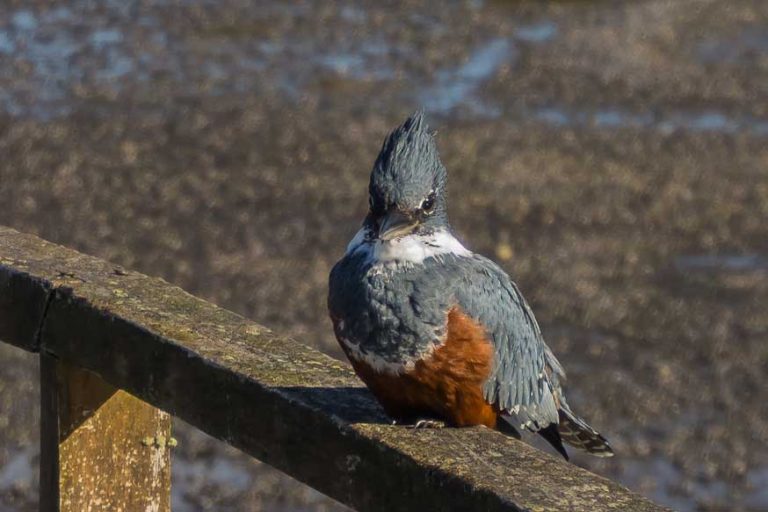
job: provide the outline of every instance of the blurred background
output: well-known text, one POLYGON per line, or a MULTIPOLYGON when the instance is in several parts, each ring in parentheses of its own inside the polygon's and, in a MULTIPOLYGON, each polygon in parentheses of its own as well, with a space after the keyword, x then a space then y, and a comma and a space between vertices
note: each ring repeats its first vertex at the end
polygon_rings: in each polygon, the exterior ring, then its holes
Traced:
MULTIPOLYGON (((570 404, 610 439, 619 455, 610 461, 577 456, 575 462, 678 510, 768 510, 768 123, 768 3, 762 0, 373 2, 204 0, 0 1, 0 222, 168 281, 339 358, 325 308, 327 275, 366 213, 368 173, 385 135, 417 107, 425 107, 450 177, 450 213, 459 238, 471 248, 495 258, 518 282, 568 373, 570 404)), ((177 421, 172 500, 175 511, 342 511, 341 505, 177 421)), ((0 343, 0 511, 34 511, 37 503, 38 395, 36 358, 0 343)))

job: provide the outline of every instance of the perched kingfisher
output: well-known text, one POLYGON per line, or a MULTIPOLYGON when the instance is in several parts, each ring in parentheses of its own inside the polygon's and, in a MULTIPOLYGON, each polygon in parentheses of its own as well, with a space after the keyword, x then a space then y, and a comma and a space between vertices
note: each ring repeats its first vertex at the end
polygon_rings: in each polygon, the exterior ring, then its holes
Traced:
POLYGON ((483 425, 520 438, 517 428, 539 433, 567 460, 564 443, 602 457, 614 455, 606 439, 570 410, 563 393, 564 370, 547 345, 532 312, 514 281, 494 262, 465 248, 452 234, 447 215, 446 172, 422 112, 416 112, 386 138, 370 175, 368 215, 330 275, 328 305, 337 339, 356 371, 391 417, 396 421, 417 426, 464 426, 483 425))

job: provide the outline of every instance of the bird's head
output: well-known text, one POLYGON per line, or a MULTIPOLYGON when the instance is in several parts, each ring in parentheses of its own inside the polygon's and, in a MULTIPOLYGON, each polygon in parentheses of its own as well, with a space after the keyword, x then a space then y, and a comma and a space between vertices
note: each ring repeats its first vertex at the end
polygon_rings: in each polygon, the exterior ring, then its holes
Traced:
POLYGON ((428 131, 423 112, 417 111, 387 137, 373 167, 369 187, 369 198, 370 210, 365 224, 376 238, 382 241, 394 240, 412 234, 427 234, 448 226, 445 186, 446 188, 447 173, 439 158, 433 135, 428 131))

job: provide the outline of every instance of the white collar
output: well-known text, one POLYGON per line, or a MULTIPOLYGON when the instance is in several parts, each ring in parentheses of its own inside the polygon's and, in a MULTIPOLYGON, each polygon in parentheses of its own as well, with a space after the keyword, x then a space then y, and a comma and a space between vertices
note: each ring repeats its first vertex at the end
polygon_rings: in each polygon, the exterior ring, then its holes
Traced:
POLYGON ((418 264, 431 257, 437 257, 450 254, 455 256, 466 257, 473 254, 467 249, 447 230, 443 229, 427 234, 412 234, 388 241, 384 241, 369 238, 369 230, 364 226, 357 233, 350 242, 347 247, 346 255, 350 255, 360 252, 365 252, 370 262, 374 264, 396 262, 418 264))

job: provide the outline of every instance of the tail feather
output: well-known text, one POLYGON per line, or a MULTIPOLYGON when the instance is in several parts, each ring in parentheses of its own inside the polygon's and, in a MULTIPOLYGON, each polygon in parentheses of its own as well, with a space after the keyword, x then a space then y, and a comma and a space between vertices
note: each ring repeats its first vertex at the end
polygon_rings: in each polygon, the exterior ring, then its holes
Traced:
POLYGON ((496 429, 501 432, 508 435, 520 440, 522 439, 520 432, 514 427, 508 416, 498 415, 496 423, 496 429))
POLYGON ((537 433, 550 443, 564 458, 567 462, 569 460, 569 456, 564 446, 563 447, 561 436, 558 430, 558 426, 553 423, 548 426, 537 431, 537 433))
POLYGON ((613 450, 606 439, 599 433, 591 427, 581 418, 577 416, 566 407, 559 409, 559 425, 558 429, 561 439, 571 446, 585 451, 595 456, 602 457, 610 457, 614 455, 613 450))

